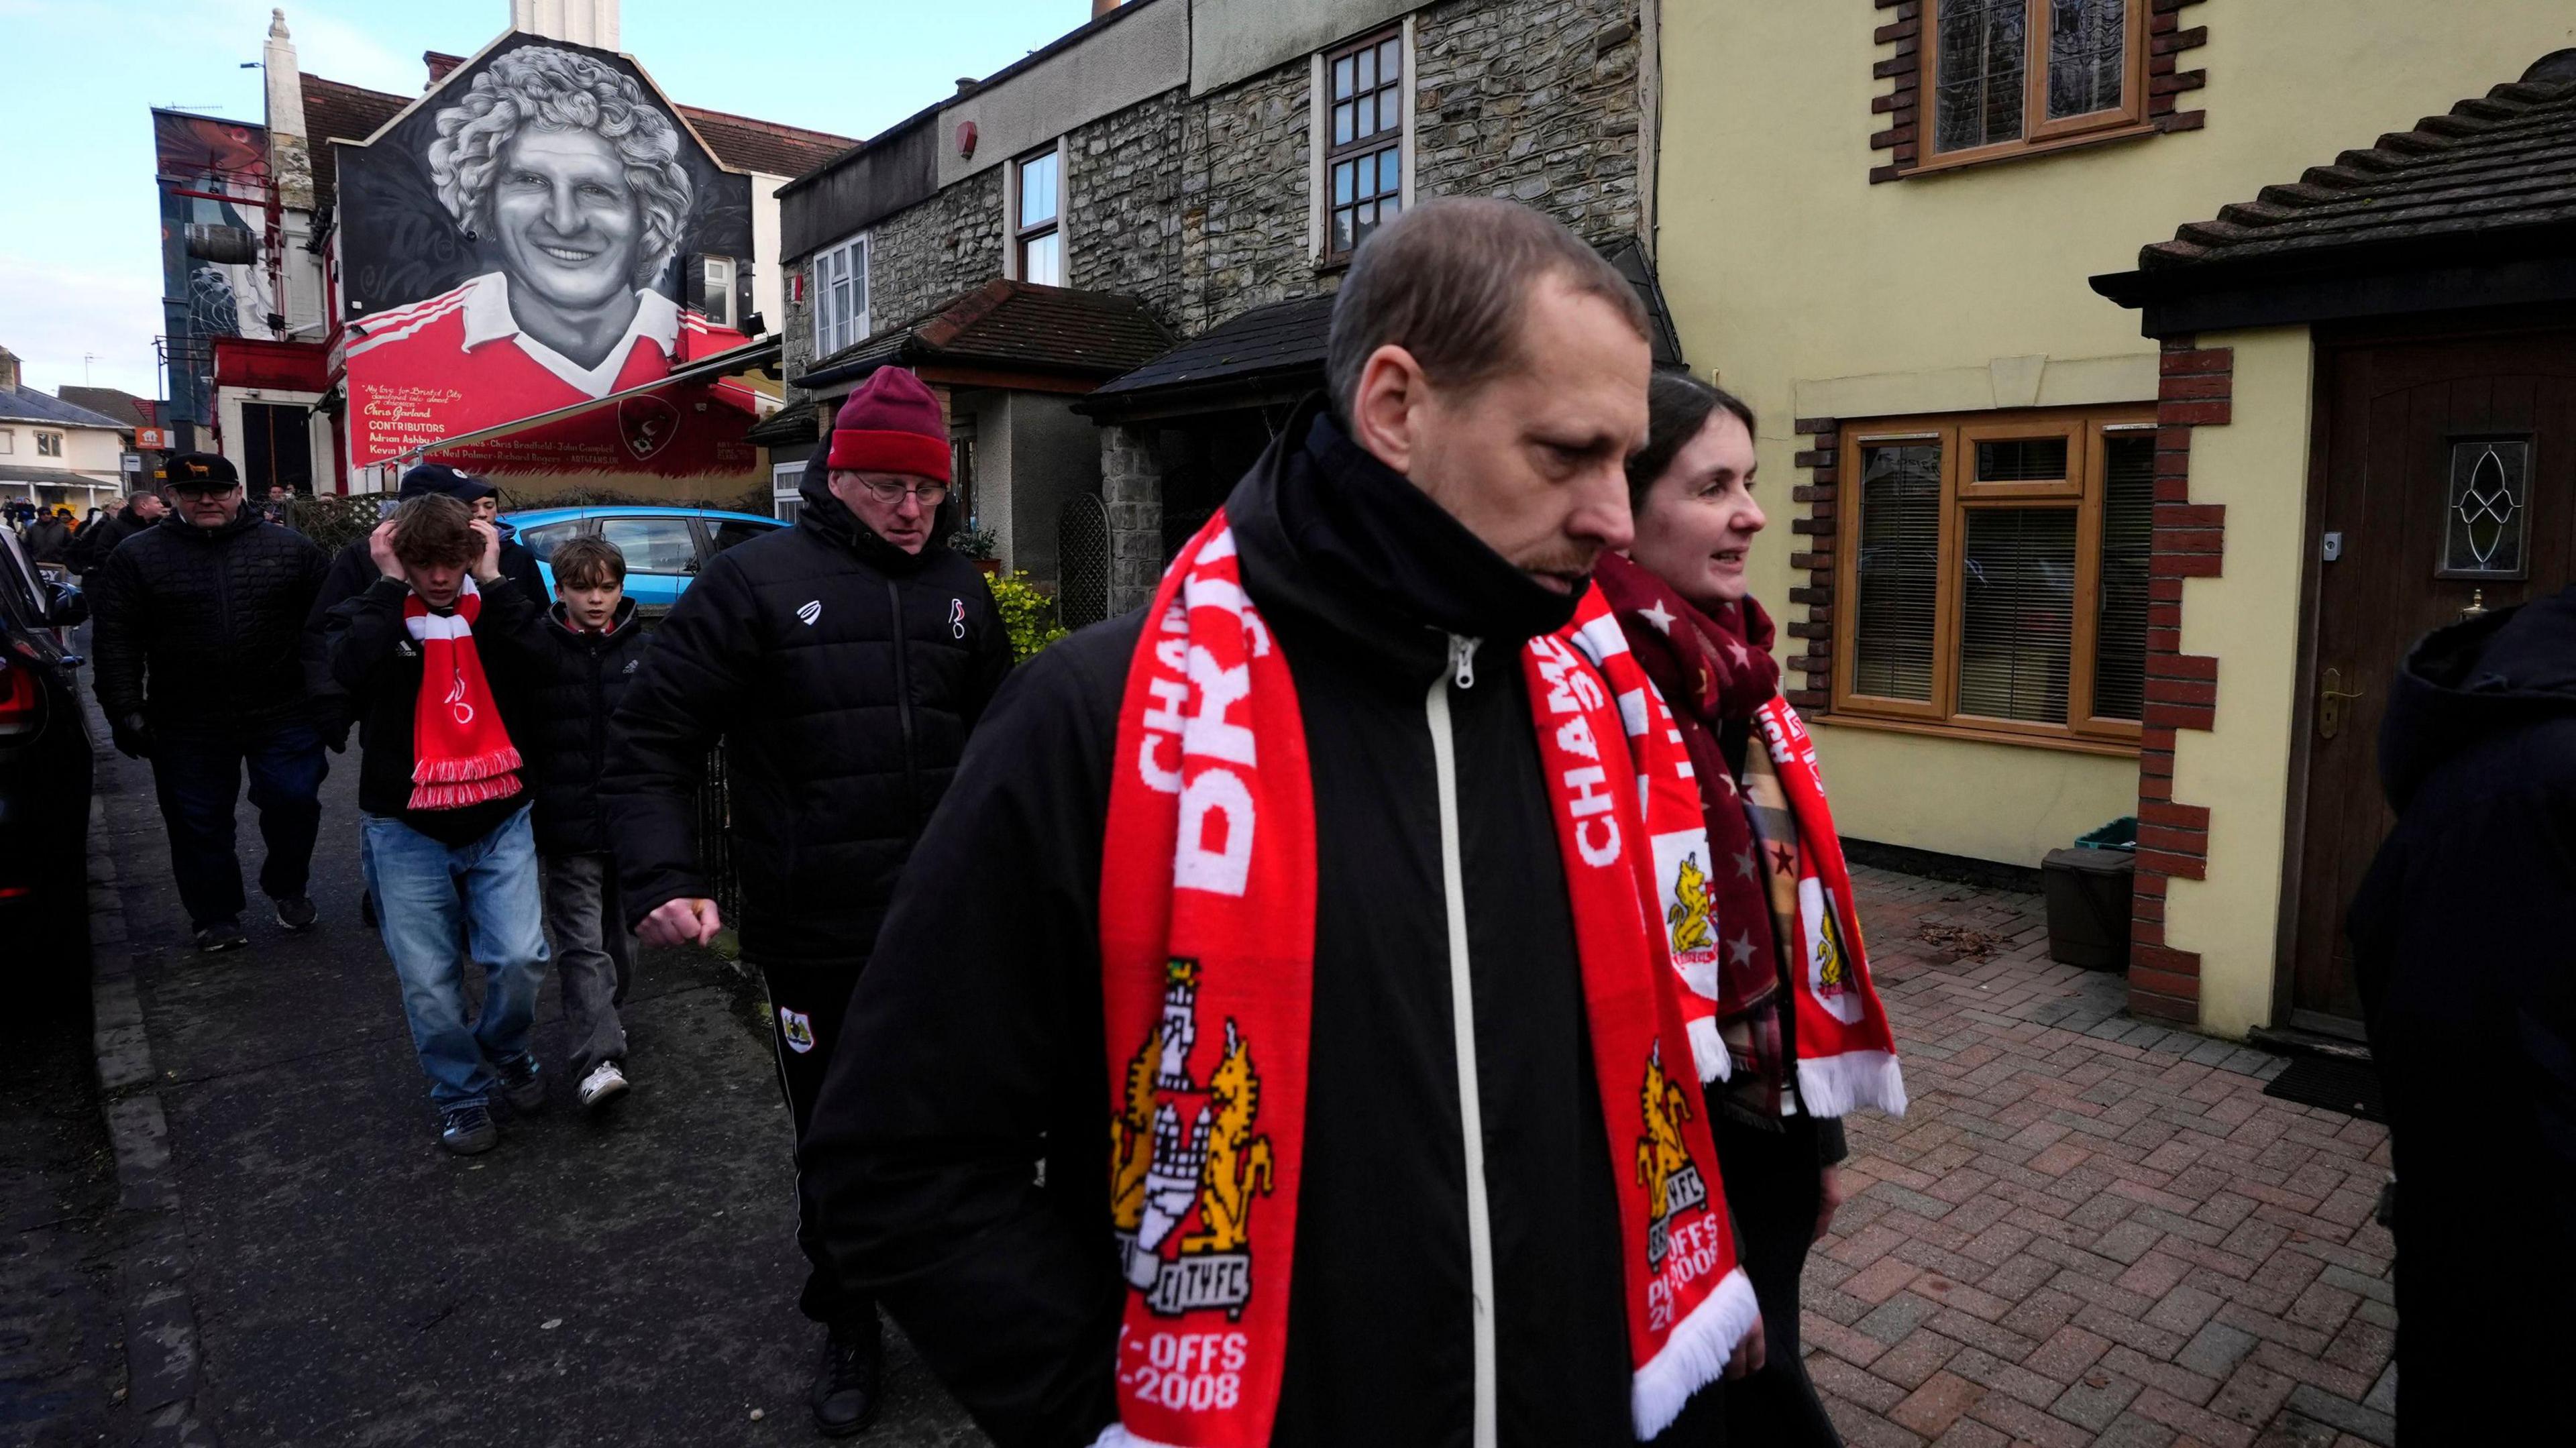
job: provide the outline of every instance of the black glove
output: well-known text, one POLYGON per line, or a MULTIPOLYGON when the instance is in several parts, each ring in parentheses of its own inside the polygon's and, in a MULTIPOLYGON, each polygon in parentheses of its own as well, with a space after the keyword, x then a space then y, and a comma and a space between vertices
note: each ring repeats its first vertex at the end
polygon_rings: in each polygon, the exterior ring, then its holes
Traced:
POLYGON ((139 714, 127 714, 110 721, 114 747, 128 758, 147 759, 152 755, 153 743, 151 732, 145 718, 139 714))

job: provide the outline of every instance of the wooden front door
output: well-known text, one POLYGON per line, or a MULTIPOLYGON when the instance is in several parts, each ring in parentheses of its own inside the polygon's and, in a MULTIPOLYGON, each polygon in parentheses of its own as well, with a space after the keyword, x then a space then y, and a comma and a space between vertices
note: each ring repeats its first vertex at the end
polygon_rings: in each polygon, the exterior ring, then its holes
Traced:
POLYGON ((2304 825, 2299 837, 2288 999, 2293 1025, 2351 1034, 2360 1014, 2343 917, 2393 819, 2379 785, 2376 748, 2391 684, 2406 653, 2428 631, 2455 621, 2477 600, 2495 610, 2564 589, 2576 575, 2576 329, 2325 342, 2318 355, 2315 471, 2311 487, 2313 607, 2306 672, 2304 825))

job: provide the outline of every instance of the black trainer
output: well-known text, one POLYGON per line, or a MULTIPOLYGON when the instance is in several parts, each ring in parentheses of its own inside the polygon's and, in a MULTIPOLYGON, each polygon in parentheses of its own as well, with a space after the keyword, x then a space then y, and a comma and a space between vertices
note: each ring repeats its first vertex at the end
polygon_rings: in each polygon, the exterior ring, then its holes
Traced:
POLYGON ((541 1112, 546 1104, 546 1088, 535 1057, 531 1053, 500 1068, 499 1074, 505 1098, 513 1109, 524 1116, 541 1112))
POLYGON ((441 1113, 440 1144, 452 1154, 470 1156, 487 1151, 497 1144, 498 1133, 485 1102, 473 1101, 444 1108, 441 1113))
POLYGON ((865 1321, 837 1324, 831 1326, 823 1356, 808 1399, 815 1427, 826 1437, 839 1438, 856 1435, 872 1424, 880 1408, 881 1339, 879 1326, 872 1309, 865 1321))
POLYGON ((300 933, 310 929, 318 922, 318 909, 309 896, 299 896, 275 900, 275 917, 279 925, 290 932, 300 933))
POLYGON ((245 947, 248 943, 247 938, 236 919, 229 919, 203 924, 195 930, 194 937, 196 948, 203 952, 214 953, 245 947))

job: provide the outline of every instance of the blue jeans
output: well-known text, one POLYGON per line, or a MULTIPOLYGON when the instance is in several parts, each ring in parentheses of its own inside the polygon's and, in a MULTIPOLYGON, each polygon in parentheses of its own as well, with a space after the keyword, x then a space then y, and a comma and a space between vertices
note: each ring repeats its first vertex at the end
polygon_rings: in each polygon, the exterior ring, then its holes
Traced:
POLYGON ((236 802, 247 765, 250 801, 257 811, 266 853, 260 874, 261 890, 274 900, 304 896, 321 813, 318 794, 328 769, 322 741, 310 723, 287 723, 250 733, 158 731, 151 760, 158 798, 170 844, 175 883, 184 907, 197 927, 236 918, 244 909, 245 897, 235 842, 236 802))
POLYGON ((397 818, 368 814, 362 820, 364 866, 384 941, 400 979, 409 1027, 435 1103, 441 1108, 488 1099, 497 1086, 496 1069, 527 1059, 534 1012, 549 953, 543 927, 540 878, 528 811, 524 806, 483 837, 454 848, 413 830, 397 818), (460 941, 486 975, 481 1016, 467 1023, 460 941))

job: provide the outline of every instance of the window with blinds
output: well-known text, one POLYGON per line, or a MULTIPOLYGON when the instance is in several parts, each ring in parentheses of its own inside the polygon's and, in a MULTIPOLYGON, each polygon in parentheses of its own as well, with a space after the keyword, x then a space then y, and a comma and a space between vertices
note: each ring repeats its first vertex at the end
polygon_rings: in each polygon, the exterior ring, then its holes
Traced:
POLYGON ((2093 411, 2055 410, 1896 420, 1846 428, 1842 476, 1855 480, 1839 528, 1834 712, 1993 737, 2062 740, 2111 750, 2135 742, 2143 712, 2148 567, 2152 548, 2154 469, 2152 409, 2138 407, 2093 411))

